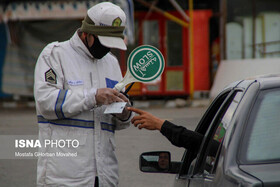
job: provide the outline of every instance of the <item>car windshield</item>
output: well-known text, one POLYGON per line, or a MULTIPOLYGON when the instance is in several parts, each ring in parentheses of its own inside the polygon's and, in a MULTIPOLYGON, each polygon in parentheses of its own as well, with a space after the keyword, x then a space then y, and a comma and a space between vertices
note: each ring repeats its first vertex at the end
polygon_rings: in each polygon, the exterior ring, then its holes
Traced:
POLYGON ((280 89, 272 89, 270 90, 265 90, 260 93, 250 116, 249 123, 246 130, 241 151, 241 161, 247 163, 268 163, 277 161, 280 162, 280 151, 279 147, 280 143, 280 89))

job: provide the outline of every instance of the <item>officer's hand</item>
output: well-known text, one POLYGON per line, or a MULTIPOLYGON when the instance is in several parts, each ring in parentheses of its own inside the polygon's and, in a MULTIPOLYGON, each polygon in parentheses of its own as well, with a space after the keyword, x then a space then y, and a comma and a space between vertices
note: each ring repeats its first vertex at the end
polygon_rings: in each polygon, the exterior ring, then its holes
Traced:
MULTIPOLYGON (((131 114, 131 111, 128 110, 126 106, 121 114, 114 114, 114 116, 121 120, 126 121, 130 118, 131 114)), ((125 94, 121 92, 119 96, 123 98, 124 101, 128 103, 129 106, 131 106, 131 102, 129 100, 128 95, 125 95, 125 94)))
POLYGON ((127 102, 128 100, 125 96, 117 91, 117 90, 109 88, 99 88, 101 89, 97 89, 97 91, 95 97, 98 106, 99 105, 105 105, 110 104, 114 102, 127 102))

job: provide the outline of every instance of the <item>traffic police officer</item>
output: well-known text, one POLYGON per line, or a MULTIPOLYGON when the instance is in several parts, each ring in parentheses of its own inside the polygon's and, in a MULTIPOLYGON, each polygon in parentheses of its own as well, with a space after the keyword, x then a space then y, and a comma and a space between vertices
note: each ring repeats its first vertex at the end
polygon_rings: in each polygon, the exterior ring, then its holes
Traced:
POLYGON ((80 146, 76 147, 42 146, 38 151, 44 153, 74 153, 69 155, 77 155, 76 157, 67 156, 63 157, 59 156, 41 157, 38 158, 37 172, 37 186, 99 186, 104 186, 109 187, 118 185, 118 166, 115 151, 115 141, 114 136, 115 130, 125 129, 130 125, 130 121, 133 116, 130 111, 125 109, 123 113, 118 115, 104 114, 105 105, 114 102, 124 101, 128 102, 128 100, 124 95, 113 89, 114 85, 123 78, 117 59, 109 52, 111 48, 117 48, 122 50, 126 50, 126 46, 123 39, 123 31, 125 27, 126 19, 125 14, 121 8, 109 2, 104 2, 96 5, 89 9, 80 29, 76 31, 70 40, 63 42, 54 42, 46 46, 41 53, 36 64, 34 90, 39 129, 39 139, 42 143, 45 140, 78 140, 80 146))

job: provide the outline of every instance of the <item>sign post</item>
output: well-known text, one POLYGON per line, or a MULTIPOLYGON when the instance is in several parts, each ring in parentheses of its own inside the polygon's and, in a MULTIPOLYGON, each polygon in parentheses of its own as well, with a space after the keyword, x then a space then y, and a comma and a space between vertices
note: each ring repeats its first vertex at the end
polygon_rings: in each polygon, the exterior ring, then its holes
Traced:
POLYGON ((165 65, 165 62, 162 53, 156 48, 152 46, 148 45, 143 45, 134 49, 130 54, 127 61, 127 71, 125 76, 122 81, 115 85, 115 90, 116 88, 119 92, 120 91, 128 84, 134 82, 150 82, 154 80, 159 77, 162 73, 164 69, 165 65))
MULTIPOLYGON (((148 45, 143 45, 134 49, 130 54, 128 58, 127 65, 127 71, 125 77, 119 83, 115 85, 114 89, 118 90, 119 92, 128 84, 134 82, 149 82, 154 80, 159 77, 162 73, 164 69, 165 65, 165 62, 163 56, 160 51, 156 48, 152 46, 148 45)), ((122 112, 125 107, 127 103, 123 102, 117 102, 109 104, 104 112, 106 114, 118 113, 122 113, 122 112)))

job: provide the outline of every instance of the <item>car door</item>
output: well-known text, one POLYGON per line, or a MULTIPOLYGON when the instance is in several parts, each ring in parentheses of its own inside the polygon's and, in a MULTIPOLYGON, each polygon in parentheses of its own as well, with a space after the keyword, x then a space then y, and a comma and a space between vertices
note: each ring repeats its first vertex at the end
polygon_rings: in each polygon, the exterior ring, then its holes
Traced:
MULTIPOLYGON (((231 88, 229 88, 218 95, 210 105, 200 121, 195 130, 196 131, 204 135, 206 134, 207 130, 210 125, 216 114, 220 109, 223 104, 228 98, 228 97, 231 93, 231 88)), ((188 180, 187 180, 190 176, 190 171, 194 166, 194 160, 197 156, 197 153, 187 150, 186 150, 182 158, 182 163, 180 169, 179 174, 176 175, 174 182, 174 186, 176 187, 187 186, 188 180)))
POLYGON ((206 132, 199 152, 191 165, 191 169, 189 170, 188 185, 189 187, 196 186, 217 186, 214 180, 216 176, 215 173, 221 150, 224 137, 233 117, 239 103, 243 95, 243 90, 232 90, 228 95, 215 115, 215 116, 211 122, 210 126, 206 124, 208 127, 207 132, 206 132))
MULTIPOLYGON (((196 131, 204 135, 206 135, 207 131, 212 124, 212 122, 216 120, 220 112, 221 114, 226 110, 227 106, 226 104, 230 104, 234 97, 236 93, 237 92, 231 89, 233 88, 228 88, 230 89, 225 90, 216 97, 203 116, 198 125, 195 131, 196 131)), ((197 153, 187 150, 186 150, 182 158, 182 162, 180 170, 176 177, 174 181, 174 186, 178 187, 183 186, 187 186, 190 181, 190 178, 193 178, 194 172, 194 168, 196 165, 196 161, 199 155, 197 153)), ((205 140, 204 143, 207 139, 203 139, 205 140)))

